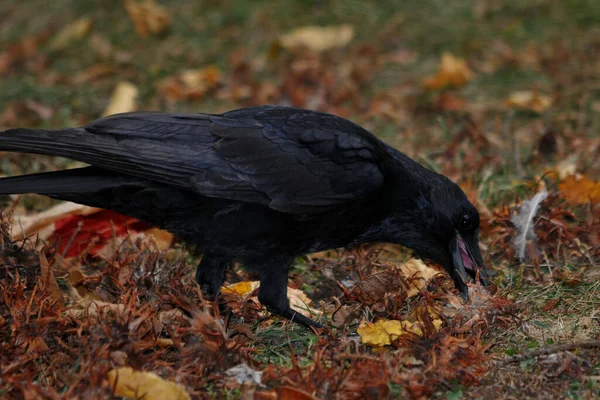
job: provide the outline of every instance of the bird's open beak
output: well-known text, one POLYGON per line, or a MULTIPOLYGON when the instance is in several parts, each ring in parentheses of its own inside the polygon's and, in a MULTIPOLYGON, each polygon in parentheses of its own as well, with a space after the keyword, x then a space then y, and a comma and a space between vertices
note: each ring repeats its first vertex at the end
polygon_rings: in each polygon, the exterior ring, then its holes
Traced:
POLYGON ((484 267, 483 261, 477 241, 476 236, 470 239, 464 238, 457 232, 450 244, 450 251, 452 255, 454 270, 452 276, 456 286, 459 290, 465 299, 468 299, 468 288, 466 284, 469 280, 469 276, 475 280, 478 277, 483 286, 489 286, 488 275, 484 267))

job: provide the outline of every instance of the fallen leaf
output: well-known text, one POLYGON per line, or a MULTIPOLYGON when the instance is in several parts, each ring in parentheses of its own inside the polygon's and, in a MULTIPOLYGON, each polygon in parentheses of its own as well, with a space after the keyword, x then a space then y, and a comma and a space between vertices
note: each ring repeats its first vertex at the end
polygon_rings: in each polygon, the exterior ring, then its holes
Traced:
MULTIPOLYGON (((373 346, 382 346, 389 345, 401 336, 413 334, 421 337, 423 333, 421 328, 418 323, 405 320, 401 321, 395 320, 388 320, 382 319, 374 323, 370 323, 362 320, 357 331, 358 334, 361 338, 361 343, 373 346)), ((436 330, 440 329, 442 322, 439 318, 434 318, 432 321, 436 330)))
POLYGON ((138 94, 138 90, 136 86, 131 83, 123 81, 118 84, 114 90, 109 101, 109 103, 102 116, 106 116, 121 113, 135 111, 136 109, 136 101, 138 94))
POLYGON ((386 272, 382 272, 372 275, 366 279, 358 283, 352 293, 360 303, 371 305, 382 299, 386 293, 396 293, 400 287, 401 283, 400 277, 393 273, 395 271, 388 271, 386 272))
MULTIPOLYGON (((310 308, 311 300, 307 297, 305 293, 300 290, 292 288, 288 288, 288 297, 291 307, 295 310, 308 317, 321 314, 322 313, 318 310, 310 308)), ((222 293, 234 293, 243 297, 247 296, 259 287, 260 283, 257 281, 246 281, 228 285, 222 288, 222 293)))
POLYGON ((442 89, 450 87, 460 87, 471 81, 474 75, 467 65, 465 60, 459 58, 448 52, 446 52, 441 55, 440 65, 436 74, 427 78, 425 81, 425 88, 432 90, 442 89))
POLYGON ((140 2, 133 0, 126 0, 124 6, 130 18, 133 23, 137 33, 142 37, 146 37, 150 34, 159 35, 163 33, 169 28, 172 19, 168 11, 153 0, 144 0, 140 2))
POLYGON ((64 307, 65 303, 64 297, 62 292, 56 280, 48 261, 43 252, 39 252, 39 258, 41 273, 40 280, 44 288, 48 291, 51 299, 55 300, 60 307, 64 307))
POLYGON ((83 38, 90 33, 93 27, 94 23, 92 19, 87 17, 83 17, 63 27, 51 40, 49 44, 49 49, 52 51, 59 51, 66 48, 75 41, 83 38))
POLYGON ((161 81, 157 85, 157 90, 162 96, 175 101, 184 99, 193 100, 200 100, 208 91, 217 88, 221 80, 221 71, 215 66, 208 66, 203 68, 184 71, 178 74, 167 78, 161 81))
POLYGON ((581 204, 596 203, 600 202, 600 183, 590 179, 585 176, 579 176, 571 175, 558 184, 558 188, 567 202, 574 205, 581 204))
POLYGON ((253 291, 258 288, 260 283, 257 281, 245 281, 225 286, 221 289, 223 293, 234 293, 239 295, 243 297, 249 294, 253 291))
POLYGON ((420 293, 426 286, 429 280, 443 273, 428 266, 424 262, 419 259, 415 259, 413 258, 401 265, 400 268, 409 283, 410 286, 407 292, 407 297, 413 297, 420 293))
POLYGON ((547 109, 552 103, 550 97, 541 94, 535 91, 518 91, 513 93, 507 98, 505 102, 507 106, 514 108, 529 110, 535 112, 540 113, 547 109))
POLYGON ((142 371, 135 371, 129 367, 121 367, 108 372, 108 380, 115 396, 124 397, 128 399, 163 400, 186 400, 191 399, 190 395, 186 392, 185 388, 180 385, 170 381, 165 380, 154 373, 142 371))
POLYGON ((317 398, 305 391, 301 389, 289 386, 282 386, 278 388, 279 397, 278 395, 278 400, 317 400, 317 398))
POLYGON ((296 29, 291 32, 279 36, 278 42, 283 48, 290 49, 298 47, 305 47, 315 51, 321 52, 335 48, 342 47, 348 44, 354 36, 354 28, 348 24, 343 25, 322 27, 318 26, 308 26, 296 29))

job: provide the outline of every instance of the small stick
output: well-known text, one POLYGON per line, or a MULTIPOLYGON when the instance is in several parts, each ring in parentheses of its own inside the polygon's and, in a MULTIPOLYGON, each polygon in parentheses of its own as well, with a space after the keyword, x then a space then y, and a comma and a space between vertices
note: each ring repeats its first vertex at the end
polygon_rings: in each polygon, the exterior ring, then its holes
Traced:
POLYGON ((536 357, 541 355, 545 355, 552 354, 564 351, 568 351, 580 348, 582 349, 589 348, 593 348, 600 347, 600 340, 595 340, 591 341, 563 344, 554 346, 551 346, 536 350, 525 351, 520 354, 515 355, 511 356, 506 356, 502 361, 507 364, 521 361, 528 358, 536 357))

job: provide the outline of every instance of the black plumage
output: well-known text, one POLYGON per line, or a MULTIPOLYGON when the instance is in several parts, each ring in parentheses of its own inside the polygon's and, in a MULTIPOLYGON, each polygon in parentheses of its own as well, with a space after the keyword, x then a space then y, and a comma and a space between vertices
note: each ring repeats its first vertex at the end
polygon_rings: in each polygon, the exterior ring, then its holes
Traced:
POLYGON ((87 163, 90 167, 0 179, 0 194, 37 193, 63 200, 109 209, 134 217, 170 231, 205 252, 195 275, 205 294, 213 298, 223 285, 226 267, 236 260, 260 273, 259 300, 276 313, 306 325, 319 325, 289 308, 286 291, 289 263, 300 254, 370 242, 397 243, 413 249, 419 255, 443 265, 463 295, 467 296, 466 278, 477 273, 485 284, 486 278, 478 243, 479 214, 458 186, 443 176, 425 168, 354 123, 330 114, 278 106, 261 106, 231 111, 220 115, 141 112, 119 114, 103 118, 81 128, 58 130, 16 129, 0 132, 0 150, 61 156, 87 163))

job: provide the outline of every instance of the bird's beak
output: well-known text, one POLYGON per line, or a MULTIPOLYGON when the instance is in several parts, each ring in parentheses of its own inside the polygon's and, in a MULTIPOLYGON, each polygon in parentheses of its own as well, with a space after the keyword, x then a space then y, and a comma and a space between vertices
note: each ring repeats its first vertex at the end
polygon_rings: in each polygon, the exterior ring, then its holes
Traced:
POLYGON ((465 299, 468 299, 468 288, 466 283, 469 279, 469 276, 475 280, 478 277, 483 286, 489 286, 488 274, 485 269, 478 243, 476 234, 469 238, 462 237, 458 232, 449 244, 449 249, 452 256, 453 264, 454 268, 452 274, 455 285, 459 290, 465 299))

